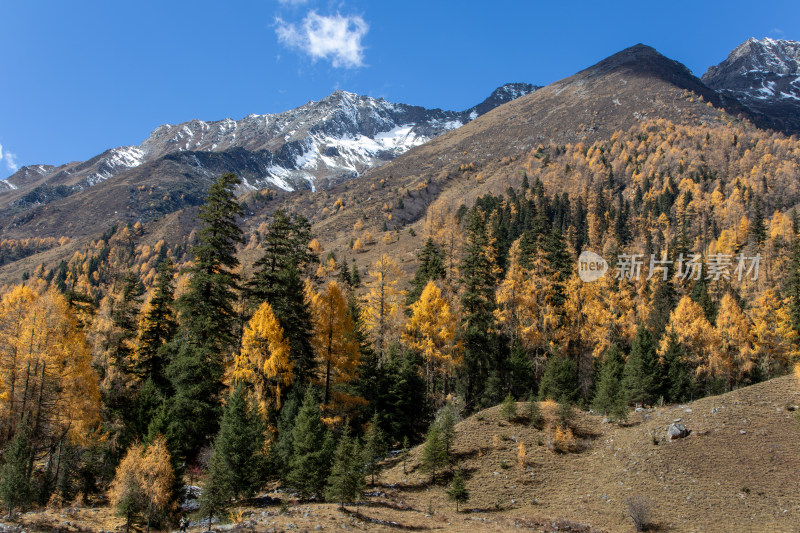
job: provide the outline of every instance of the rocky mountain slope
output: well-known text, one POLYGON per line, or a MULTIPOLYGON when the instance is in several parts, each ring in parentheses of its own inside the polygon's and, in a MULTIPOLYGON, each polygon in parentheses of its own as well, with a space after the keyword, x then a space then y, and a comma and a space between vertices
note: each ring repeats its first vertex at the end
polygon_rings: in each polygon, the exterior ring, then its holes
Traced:
MULTIPOLYGON (((181 124, 159 126, 140 146, 128 146, 111 149, 87 161, 71 163, 57 167, 41 165, 25 167, 1 183, 7 191, 0 199, 0 204, 21 207, 42 204, 94 186, 113 177, 170 155, 198 152, 220 154, 237 149, 247 150, 245 159, 252 172, 245 172, 245 186, 252 189, 270 187, 291 190, 302 188, 314 189, 316 185, 353 177, 443 133, 455 129, 503 103, 536 90, 535 85, 515 83, 499 87, 484 102, 464 111, 446 111, 395 103, 338 90, 322 100, 310 102, 296 109, 277 114, 250 115, 240 120, 227 119, 211 122, 196 120, 181 124)), ((202 157, 185 159, 188 164, 202 170, 202 157)))
POLYGON ((740 101, 754 111, 765 115, 771 119, 776 128, 790 134, 800 133, 800 42, 795 41, 751 38, 732 51, 726 60, 718 65, 710 67, 701 79, 708 86, 740 101))

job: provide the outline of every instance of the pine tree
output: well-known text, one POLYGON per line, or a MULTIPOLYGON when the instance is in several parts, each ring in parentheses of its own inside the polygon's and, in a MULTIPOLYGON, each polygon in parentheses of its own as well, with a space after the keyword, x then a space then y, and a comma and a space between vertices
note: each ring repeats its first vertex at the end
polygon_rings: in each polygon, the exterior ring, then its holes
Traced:
POLYGON ((234 497, 251 496, 262 485, 265 464, 264 449, 264 429, 261 417, 257 411, 247 400, 244 386, 240 385, 234 388, 223 413, 219 431, 214 444, 214 453, 223 464, 229 475, 231 493, 234 497))
POLYGON ((510 392, 505 398, 501 406, 500 412, 502 417, 506 419, 507 421, 512 422, 516 419, 517 415, 516 402, 510 392))
POLYGON ((331 456, 334 450, 332 437, 321 421, 319 404, 315 393, 309 389, 298 414, 292 432, 293 451, 289 461, 289 468, 287 480, 299 493, 302 498, 308 498, 314 495, 322 495, 329 472, 331 456))
POLYGON ((235 270, 240 265, 236 255, 236 246, 243 242, 242 231, 237 224, 237 218, 242 214, 242 209, 235 199, 234 188, 242 182, 235 174, 227 173, 211 185, 205 203, 200 209, 199 217, 204 226, 198 233, 199 243, 192 248, 193 261, 191 267, 187 269, 189 280, 186 292, 176 301, 181 314, 181 322, 184 337, 194 344, 209 349, 217 365, 221 365, 225 352, 236 344, 235 323, 237 318, 234 307, 237 300, 240 277, 235 270))
POLYGON ((459 468, 455 472, 451 483, 451 487, 447 490, 448 499, 456 502, 456 511, 459 512, 459 503, 466 503, 470 497, 469 492, 465 486, 463 471, 459 468))
POLYGON ((357 439, 354 439, 346 432, 340 439, 335 450, 330 474, 325 491, 325 496, 328 501, 340 501, 342 511, 345 509, 345 503, 349 503, 359 498, 365 488, 362 453, 357 439))
POLYGON ((552 355, 548 360, 539 387, 539 400, 553 399, 559 402, 576 402, 579 396, 579 387, 577 377, 577 369, 574 361, 568 358, 558 355, 552 355))
POLYGON ((0 499, 7 509, 9 518, 11 517, 13 509, 25 507, 33 500, 33 490, 29 465, 32 461, 31 425, 26 415, 17 428, 16 434, 6 447, 3 456, 5 462, 0 469, 0 499))
POLYGON ((760 247, 766 239, 766 229, 760 196, 755 196, 753 215, 750 227, 750 235, 758 248, 760 247))
POLYGON ((172 261, 164 258, 158 265, 157 269, 158 273, 152 294, 142 313, 139 323, 139 328, 136 358, 136 370, 145 380, 150 378, 160 391, 165 392, 167 388, 167 380, 164 374, 167 363, 163 358, 164 352, 160 349, 172 339, 177 330, 177 324, 172 308, 174 297, 173 279, 174 269, 172 261))
POLYGON ((410 442, 407 436, 403 436, 402 447, 400 456, 403 466, 403 473, 406 474, 407 472, 407 463, 410 453, 410 442))
POLYGON ((683 347, 678 341, 677 335, 673 332, 667 334, 667 341, 666 348, 663 355, 663 372, 664 378, 662 382, 662 391, 667 402, 674 403, 684 402, 691 399, 693 395, 693 382, 691 370, 686 360, 686 355, 683 347))
POLYGON ((314 359, 311 344, 311 316, 304 298, 304 288, 300 273, 318 260, 309 247, 311 240, 310 225, 304 217, 287 215, 283 210, 277 210, 274 214, 263 243, 264 254, 255 264, 256 271, 252 280, 248 283, 252 305, 257 306, 264 302, 270 304, 283 329, 291 347, 290 353, 295 367, 295 374, 300 382, 307 383, 313 374, 314 359))
POLYGON ((192 460, 200 450, 209 443, 218 430, 219 417, 221 412, 217 399, 221 390, 222 368, 214 362, 216 357, 210 350, 175 339, 163 348, 171 362, 167 368, 167 376, 175 393, 167 399, 163 407, 153 419, 149 428, 149 435, 163 434, 167 439, 171 452, 178 458, 185 460, 192 460))
POLYGON ((444 263, 444 254, 436 243, 429 237, 417 256, 418 262, 418 267, 412 282, 412 290, 408 292, 407 303, 409 306, 418 300, 428 282, 440 280, 444 279, 446 274, 444 263))
POLYGON ((438 424, 434 423, 429 430, 422 451, 420 468, 422 472, 431 472, 431 483, 435 482, 437 472, 449 464, 449 456, 445 442, 438 424))
POLYGON ((212 530, 211 524, 214 516, 220 516, 228 506, 233 493, 231 486, 231 478, 224 461, 214 452, 211 457, 204 486, 198 501, 199 507, 198 511, 200 515, 208 518, 208 531, 212 530))
POLYGON ((649 327, 654 339, 660 339, 669 321, 669 317, 677 302, 677 295, 671 279, 665 281, 658 280, 652 299, 652 303, 648 317, 648 327, 649 327))
POLYGON ((622 352, 616 345, 613 345, 606 353, 592 406, 594 410, 607 415, 610 415, 612 419, 623 418, 626 410, 626 402, 621 390, 621 381, 623 374, 625 363, 622 352))
POLYGON ((623 370, 621 386, 623 394, 627 402, 653 404, 658 386, 658 364, 655 344, 650 333, 644 325, 640 324, 635 335, 627 362, 623 370))
POLYGON ((298 413, 305 394, 301 387, 293 387, 286 401, 280 411, 277 422, 277 438, 271 447, 269 455, 271 464, 270 465, 271 471, 281 479, 286 479, 289 471, 289 463, 292 453, 293 448, 292 431, 296 417, 298 413))
POLYGON ((500 272, 496 262, 496 251, 493 243, 489 240, 483 215, 477 210, 473 210, 467 229, 464 259, 460 266, 462 276, 460 281, 463 287, 461 298, 463 313, 461 323, 463 331, 464 363, 461 369, 463 395, 468 406, 475 403, 484 392, 487 379, 493 370, 497 370, 500 365, 496 336, 491 332, 496 331, 494 312, 495 307, 494 294, 496 283, 500 272))
POLYGON ((363 448, 364 460, 367 475, 371 476, 371 485, 375 486, 375 477, 380 471, 380 467, 378 463, 387 453, 386 437, 379 424, 380 418, 376 410, 371 419, 367 430, 364 436, 364 444, 363 448))

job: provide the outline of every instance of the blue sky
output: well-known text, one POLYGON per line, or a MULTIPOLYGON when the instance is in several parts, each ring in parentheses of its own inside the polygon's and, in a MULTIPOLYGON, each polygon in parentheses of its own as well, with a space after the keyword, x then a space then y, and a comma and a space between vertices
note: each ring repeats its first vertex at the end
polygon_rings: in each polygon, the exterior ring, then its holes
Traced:
POLYGON ((294 0, 157 2, 0 0, 0 178, 8 177, 17 166, 41 163, 56 164, 85 159, 112 147, 141 143, 157 125, 194 119, 213 120, 284 111, 321 98, 339 88, 403 103, 460 110, 480 102, 497 86, 514 80, 544 85, 571 74, 639 41, 650 45, 701 75, 711 65, 721 62, 733 48, 751 36, 800 40, 800 1, 616 2, 469 2, 347 0, 337 1, 294 0))

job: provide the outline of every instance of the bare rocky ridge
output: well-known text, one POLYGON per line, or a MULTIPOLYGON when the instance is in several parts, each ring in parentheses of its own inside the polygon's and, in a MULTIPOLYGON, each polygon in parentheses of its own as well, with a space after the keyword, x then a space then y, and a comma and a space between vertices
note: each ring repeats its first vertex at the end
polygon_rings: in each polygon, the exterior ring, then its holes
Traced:
POLYGON ((795 41, 751 38, 732 51, 726 60, 718 65, 710 67, 702 77, 702 81, 722 94, 737 99, 752 110, 769 118, 775 128, 790 134, 800 133, 800 42, 795 41))

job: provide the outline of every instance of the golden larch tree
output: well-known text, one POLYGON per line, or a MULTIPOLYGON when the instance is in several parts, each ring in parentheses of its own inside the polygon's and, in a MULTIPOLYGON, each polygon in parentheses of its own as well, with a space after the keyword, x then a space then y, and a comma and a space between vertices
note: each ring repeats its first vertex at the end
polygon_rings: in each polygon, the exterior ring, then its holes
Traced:
POLYGON ((432 281, 428 281, 418 301, 411 306, 411 316, 407 322, 402 336, 405 343, 412 349, 421 353, 425 364, 425 375, 428 393, 431 397, 435 396, 435 387, 436 379, 440 376, 444 377, 444 393, 448 390, 449 378, 460 361, 457 347, 454 343, 456 328, 456 317, 451 313, 449 303, 443 296, 438 286, 432 281))
POLYGON ((347 388, 356 380, 360 356, 359 348, 355 333, 355 325, 349 312, 346 298, 337 281, 329 281, 324 290, 318 292, 314 290, 310 283, 306 283, 306 297, 310 304, 313 327, 312 343, 317 357, 319 382, 324 391, 324 405, 334 419, 340 418, 354 407, 364 403, 363 399, 353 395, 347 388))
POLYGON ((234 357, 233 380, 245 382, 251 386, 258 402, 259 408, 263 416, 267 415, 270 408, 280 409, 282 389, 290 385, 293 380, 293 363, 290 359, 290 345, 269 303, 263 302, 245 327, 240 353, 234 357))
POLYGON ((790 369, 793 362, 797 360, 799 354, 797 349, 798 337, 797 333, 793 328, 788 306, 786 302, 782 302, 774 290, 768 289, 754 302, 751 312, 753 337, 758 365, 762 375, 768 379, 781 374, 790 369))
POLYGON ((387 346, 393 332, 399 330, 398 323, 402 318, 405 296, 406 292, 397 288, 402 273, 396 263, 386 254, 382 254, 369 271, 366 282, 367 292, 364 296, 362 308, 362 322, 369 337, 381 358, 385 356, 387 346))

